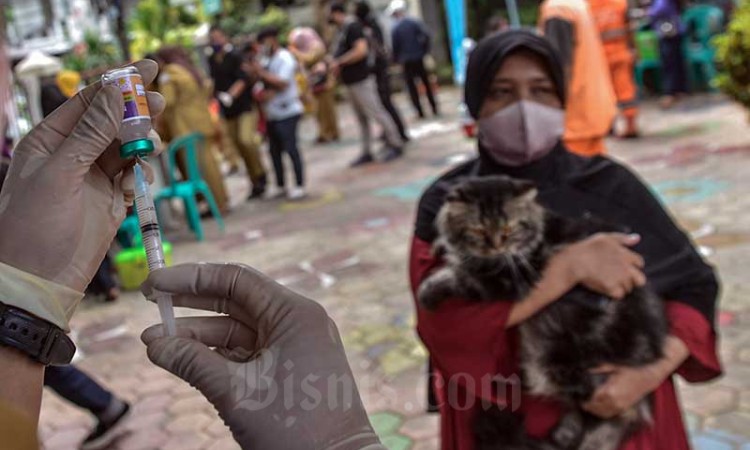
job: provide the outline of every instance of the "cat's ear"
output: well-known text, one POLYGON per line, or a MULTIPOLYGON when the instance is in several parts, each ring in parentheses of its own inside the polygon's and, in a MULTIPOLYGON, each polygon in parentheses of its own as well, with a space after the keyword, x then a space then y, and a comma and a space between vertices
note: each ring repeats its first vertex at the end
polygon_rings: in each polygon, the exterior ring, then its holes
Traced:
POLYGON ((527 201, 533 201, 537 198, 538 191, 535 184, 530 181, 520 181, 516 183, 516 188, 517 198, 527 201))

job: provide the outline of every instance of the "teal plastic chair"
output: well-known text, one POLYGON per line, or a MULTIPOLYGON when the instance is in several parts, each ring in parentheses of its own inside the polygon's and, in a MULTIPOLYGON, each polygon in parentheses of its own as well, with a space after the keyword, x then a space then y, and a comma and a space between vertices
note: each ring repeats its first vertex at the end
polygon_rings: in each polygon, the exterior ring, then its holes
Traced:
POLYGON ((140 228, 136 214, 131 214, 124 219, 117 232, 117 240, 121 247, 128 248, 136 247, 141 245, 141 235, 140 228))
POLYGON ((198 194, 202 195, 208 204, 209 208, 221 231, 224 232, 224 223, 214 198, 207 184, 202 178, 198 160, 198 151, 204 150, 205 139, 201 133, 191 133, 175 140, 171 143, 167 151, 168 163, 168 179, 169 185, 161 190, 156 197, 155 201, 167 200, 177 198, 181 199, 184 204, 188 223, 191 229, 195 234, 198 241, 205 240, 196 198, 198 194), (180 181, 176 180, 175 173, 177 169, 176 159, 179 152, 185 152, 185 157, 188 179, 180 181))
POLYGON ((696 88, 702 85, 714 89, 711 82, 716 75, 715 58, 715 49, 711 42, 714 36, 722 32, 724 20, 724 13, 720 8, 709 5, 696 5, 689 8, 683 13, 682 20, 687 31, 683 43, 683 50, 688 69, 688 75, 692 87, 696 88))
POLYGON ((635 43, 639 58, 635 66, 635 80, 642 98, 646 92, 644 80, 646 72, 650 71, 653 72, 657 90, 660 94, 662 90, 661 79, 662 81, 662 67, 659 49, 658 37, 655 31, 649 30, 642 30, 635 33, 635 43))

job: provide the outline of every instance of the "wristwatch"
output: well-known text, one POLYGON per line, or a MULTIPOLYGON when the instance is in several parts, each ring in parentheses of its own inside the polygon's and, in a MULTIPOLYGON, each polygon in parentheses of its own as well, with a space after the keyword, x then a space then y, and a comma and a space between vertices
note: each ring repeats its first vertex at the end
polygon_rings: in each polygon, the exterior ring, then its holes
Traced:
POLYGON ((18 308, 0 303, 0 345, 10 346, 26 353, 34 360, 44 365, 64 365, 69 364, 75 354, 76 348, 71 339, 56 325, 34 316, 18 308))

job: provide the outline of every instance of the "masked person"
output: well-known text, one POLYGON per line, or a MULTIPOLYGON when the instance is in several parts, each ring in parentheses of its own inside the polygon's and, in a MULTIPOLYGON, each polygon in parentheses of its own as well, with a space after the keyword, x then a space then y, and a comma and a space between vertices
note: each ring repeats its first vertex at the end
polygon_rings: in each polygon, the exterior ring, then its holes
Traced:
POLYGON ((302 155, 298 147, 298 127, 304 108, 300 100, 295 76, 298 66, 296 58, 278 42, 279 30, 273 26, 260 31, 257 38, 262 47, 262 52, 268 60, 265 68, 256 61, 247 64, 249 71, 265 86, 264 91, 268 93, 267 98, 262 105, 267 121, 267 131, 270 151, 277 182, 278 196, 286 195, 289 200, 298 200, 306 196, 304 185, 304 167, 302 155), (292 160, 296 184, 287 191, 283 158, 284 153, 292 160))
MULTIPOLYGON (((643 275, 664 300, 670 327, 662 361, 640 368, 617 368, 582 408, 595 415, 607 418, 624 410, 651 393, 653 425, 638 431, 620 447, 629 450, 688 450, 689 446, 672 378, 675 373, 692 382, 711 380, 722 372, 717 356, 714 322, 718 284, 713 269, 703 261, 685 233, 681 231, 643 183, 630 170, 603 156, 588 158, 571 153, 562 139, 566 112, 565 79, 561 59, 547 40, 530 31, 515 30, 491 36, 478 44, 469 57, 464 101, 479 125, 478 157, 447 172, 426 190, 419 203, 410 259, 410 278, 415 294, 424 279, 443 264, 430 249, 437 236, 435 218, 452 186, 464 178, 502 175, 534 181, 538 189, 538 200, 545 207, 562 216, 579 217, 589 213, 605 221, 627 227, 640 235, 640 240, 623 235, 597 235, 568 247, 550 261, 535 289, 526 298, 516 302, 477 303, 455 299, 429 311, 417 306, 417 332, 430 353, 435 391, 440 408, 442 450, 474 449, 473 417, 484 402, 503 403, 491 392, 482 392, 483 379, 510 378, 519 372, 519 336, 517 326, 579 284, 601 294, 617 298, 616 290, 634 286, 643 275), (630 262, 635 251, 645 259, 643 273, 630 262)), ((526 433, 537 438, 546 438, 564 412, 563 405, 551 399, 536 397, 519 391, 513 405, 525 418, 526 433)))
POLYGON ((568 102, 566 109, 565 129, 563 137, 569 150, 584 156, 591 156, 605 153, 604 140, 612 128, 616 114, 616 99, 599 33, 586 0, 545 0, 540 4, 539 17, 539 29, 560 54, 564 74, 567 84, 568 102))
POLYGON ((214 94, 221 105, 221 114, 225 121, 230 139, 244 160, 252 187, 248 200, 260 198, 264 195, 266 187, 266 172, 259 151, 260 140, 257 134, 258 122, 258 114, 253 108, 252 87, 241 68, 243 60, 242 54, 230 43, 224 31, 219 26, 214 26, 208 31, 211 44, 211 52, 209 59, 210 74, 214 82, 214 94))
POLYGON ((373 56, 362 26, 357 20, 347 14, 343 3, 335 2, 329 6, 329 21, 339 28, 331 64, 332 71, 339 74, 341 81, 347 88, 353 108, 359 122, 362 138, 362 151, 359 157, 351 163, 352 167, 375 162, 371 148, 371 137, 370 122, 375 121, 382 127, 387 147, 382 157, 383 161, 391 161, 403 156, 403 142, 392 119, 383 106, 378 96, 375 81, 371 75, 371 66, 368 60, 373 56))

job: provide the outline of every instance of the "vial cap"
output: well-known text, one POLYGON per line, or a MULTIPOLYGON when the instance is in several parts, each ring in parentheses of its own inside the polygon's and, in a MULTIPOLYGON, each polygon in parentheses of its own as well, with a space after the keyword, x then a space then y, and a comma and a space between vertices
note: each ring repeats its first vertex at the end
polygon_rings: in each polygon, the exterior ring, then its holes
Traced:
POLYGON ((144 156, 148 154, 153 152, 155 148, 153 142, 149 139, 139 139, 123 144, 120 149, 120 154, 121 158, 130 158, 138 156, 144 156))

